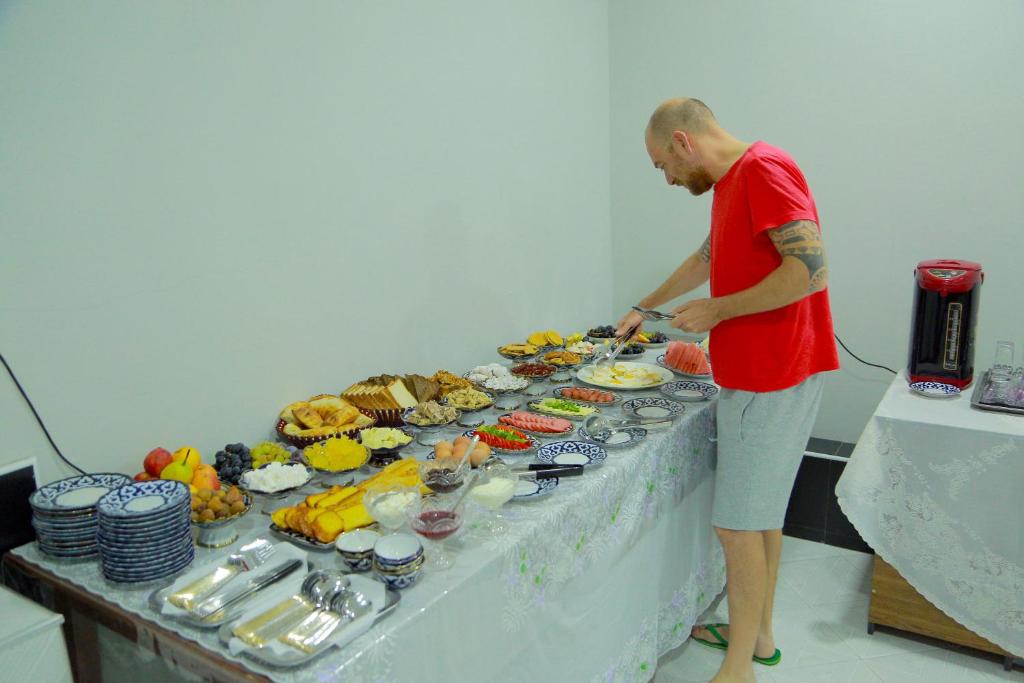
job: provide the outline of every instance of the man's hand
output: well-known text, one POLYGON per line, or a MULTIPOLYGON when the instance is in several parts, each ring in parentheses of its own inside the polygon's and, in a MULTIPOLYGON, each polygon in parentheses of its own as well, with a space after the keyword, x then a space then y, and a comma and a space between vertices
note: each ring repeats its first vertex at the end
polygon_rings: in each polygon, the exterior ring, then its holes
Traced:
POLYGON ((623 336, 631 327, 639 324, 643 321, 643 317, 638 312, 631 310, 618 323, 616 327, 616 333, 617 337, 623 336))
POLYGON ((719 302, 713 298, 706 298, 689 301, 677 307, 672 311, 675 316, 670 325, 685 332, 694 333, 701 333, 709 331, 724 319, 719 302))

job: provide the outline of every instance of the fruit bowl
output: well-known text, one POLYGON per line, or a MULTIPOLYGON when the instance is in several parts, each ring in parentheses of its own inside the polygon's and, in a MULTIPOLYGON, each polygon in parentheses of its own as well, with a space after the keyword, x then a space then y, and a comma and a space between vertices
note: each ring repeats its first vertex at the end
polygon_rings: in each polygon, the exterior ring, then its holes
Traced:
POLYGON ((242 493, 242 499, 245 506, 243 510, 226 517, 208 521, 201 521, 193 520, 192 525, 196 532, 195 544, 200 547, 213 548, 220 548, 232 544, 240 535, 235 527, 237 522, 248 513, 252 505, 252 498, 246 493, 242 493))

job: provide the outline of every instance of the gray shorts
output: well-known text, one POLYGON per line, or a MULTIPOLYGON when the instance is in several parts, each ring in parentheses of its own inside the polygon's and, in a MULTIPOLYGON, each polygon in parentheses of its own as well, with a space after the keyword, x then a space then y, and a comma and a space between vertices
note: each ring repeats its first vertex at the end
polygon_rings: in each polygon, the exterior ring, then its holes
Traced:
POLYGON ((725 389, 720 392, 717 408, 718 451, 712 519, 714 527, 737 530, 765 530, 782 528, 791 492, 820 405, 824 377, 819 373, 809 377, 799 385, 779 391, 759 392, 725 389))

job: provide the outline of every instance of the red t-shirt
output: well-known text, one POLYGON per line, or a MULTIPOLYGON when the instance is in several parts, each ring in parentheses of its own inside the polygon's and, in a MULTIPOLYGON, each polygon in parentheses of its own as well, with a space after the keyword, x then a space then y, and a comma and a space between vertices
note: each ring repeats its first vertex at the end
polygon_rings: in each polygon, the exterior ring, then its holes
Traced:
MULTIPOLYGON (((728 295, 755 286, 780 265, 782 258, 765 231, 798 220, 811 220, 820 226, 814 200, 803 174, 787 152, 762 142, 756 142, 741 156, 715 185, 711 216, 710 286, 712 297, 728 295)), ((797 385, 812 374, 839 369, 827 288, 779 309, 739 317, 718 323, 710 333, 710 354, 715 381, 723 387, 758 392, 776 391, 797 385)))

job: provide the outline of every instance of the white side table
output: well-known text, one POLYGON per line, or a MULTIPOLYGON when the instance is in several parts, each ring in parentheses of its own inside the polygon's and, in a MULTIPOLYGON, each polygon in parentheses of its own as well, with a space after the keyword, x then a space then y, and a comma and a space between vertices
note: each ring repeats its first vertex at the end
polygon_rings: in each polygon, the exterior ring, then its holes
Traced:
POLYGON ((0 586, 0 636, 0 679, 14 681, 45 681, 49 683, 72 683, 72 677, 62 628, 63 616, 53 612, 13 592, 4 586, 0 586))

